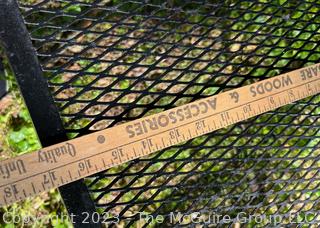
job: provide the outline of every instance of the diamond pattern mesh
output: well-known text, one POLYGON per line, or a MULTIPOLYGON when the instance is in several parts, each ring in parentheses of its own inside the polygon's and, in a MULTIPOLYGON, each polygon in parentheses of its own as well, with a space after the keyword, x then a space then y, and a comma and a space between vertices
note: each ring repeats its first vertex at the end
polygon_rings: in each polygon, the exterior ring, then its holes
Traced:
MULTIPOLYGON (((69 136, 74 137, 109 127, 187 103, 205 97, 318 62, 320 57, 320 1, 288 1, 284 0, 256 1, 231 1, 149 0, 137 1, 102 0, 20 0, 20 7, 39 59, 69 136)), ((248 226, 265 226, 279 222, 286 225, 289 221, 319 223, 320 196, 319 106, 319 95, 309 98, 223 129, 103 172, 86 179, 98 212, 107 215, 104 222, 119 220, 118 226, 162 226, 191 225, 191 212, 201 212, 201 225, 228 226, 233 224, 213 219, 215 214, 228 215, 234 219, 240 211, 244 217, 251 215, 265 215, 262 220, 245 221, 248 226), (162 224, 140 218, 139 212, 163 216, 162 224), (180 221, 176 218, 179 212, 186 217, 180 221)), ((234 224, 239 225, 242 221, 233 220, 234 224)))

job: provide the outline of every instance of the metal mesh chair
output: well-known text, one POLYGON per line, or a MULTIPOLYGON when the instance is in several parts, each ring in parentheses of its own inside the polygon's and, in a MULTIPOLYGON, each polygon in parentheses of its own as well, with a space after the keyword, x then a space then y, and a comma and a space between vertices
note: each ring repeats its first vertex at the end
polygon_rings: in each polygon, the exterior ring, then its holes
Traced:
MULTIPOLYGON (((19 0, 19 7, 14 1, 4 0, 0 5, 0 35, 43 145, 47 145, 109 127, 165 110, 205 97, 248 84, 318 62, 320 58, 320 3, 314 0, 302 1, 273 0, 267 1, 249 1, 232 0, 228 1, 132 0, 19 0)), ((97 226, 101 225, 127 227, 195 225, 188 216, 200 211, 200 226, 231 226, 245 222, 247 226, 267 226, 278 222, 283 225, 296 222, 300 225, 319 222, 320 197, 319 180, 319 95, 309 98, 250 119, 226 128, 172 147, 108 170, 60 188, 61 193, 69 212, 80 215, 74 226, 97 226), (98 212, 104 218, 94 224, 82 224, 81 220, 83 211, 90 213, 98 212), (142 213, 163 218, 162 223, 140 218, 142 213), (262 220, 235 220, 239 214, 246 219, 250 215, 264 215, 262 220), (220 220, 213 220, 215 215, 228 215, 234 221, 224 223, 220 220), (182 220, 177 217, 185 215, 182 220)))

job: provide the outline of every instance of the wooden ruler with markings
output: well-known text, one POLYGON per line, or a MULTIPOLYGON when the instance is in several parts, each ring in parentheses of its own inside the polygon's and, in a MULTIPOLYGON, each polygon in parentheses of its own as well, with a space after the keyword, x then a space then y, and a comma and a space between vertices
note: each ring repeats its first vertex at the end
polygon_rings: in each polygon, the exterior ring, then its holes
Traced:
POLYGON ((252 84, 225 92, 162 112, 84 136, 47 147, 40 150, 5 160, 0 162, 0 206, 4 206, 37 194, 66 184, 93 174, 149 154, 241 121, 266 112, 312 95, 318 94, 320 90, 320 63, 300 69, 252 84))

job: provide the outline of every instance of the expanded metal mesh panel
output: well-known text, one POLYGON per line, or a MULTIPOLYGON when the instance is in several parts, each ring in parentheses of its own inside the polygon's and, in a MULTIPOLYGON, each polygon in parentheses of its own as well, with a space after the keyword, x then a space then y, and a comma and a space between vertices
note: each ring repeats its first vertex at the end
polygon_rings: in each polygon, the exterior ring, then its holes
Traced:
MULTIPOLYGON (((20 0, 20 7, 45 74, 68 133, 74 137, 178 106, 186 103, 318 62, 320 55, 320 1, 211 1, 149 0, 141 1, 99 0, 20 0)), ((305 218, 314 223, 319 222, 320 197, 319 150, 319 96, 314 96, 207 135, 111 169, 86 179, 98 211, 108 213, 109 217, 104 221, 119 221, 118 226, 173 226, 181 223, 191 225, 191 212, 201 212, 201 225, 228 226, 232 224, 216 219, 215 215, 227 215, 234 219, 240 211, 243 218, 252 215, 265 215, 263 221, 251 219, 246 224, 264 226, 280 219, 283 224, 293 221, 300 221, 306 224, 305 218), (161 224, 140 218, 139 212, 154 215, 161 215, 164 219, 161 224), (179 212, 185 216, 182 222, 177 219, 179 212)))

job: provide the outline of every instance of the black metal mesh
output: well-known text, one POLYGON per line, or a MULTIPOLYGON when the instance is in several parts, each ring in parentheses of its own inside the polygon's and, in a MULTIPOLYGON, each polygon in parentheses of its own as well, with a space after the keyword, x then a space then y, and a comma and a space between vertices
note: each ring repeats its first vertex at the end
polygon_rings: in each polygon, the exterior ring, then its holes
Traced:
MULTIPOLYGON (((158 112, 233 88, 257 81, 307 65, 318 62, 320 55, 320 1, 288 1, 284 0, 258 1, 222 1, 156 0, 134 1, 106 0, 27 0, 20 0, 20 6, 39 58, 68 133, 74 137, 158 112)), ((178 221, 171 221, 170 213, 181 213, 187 215, 193 212, 200 212, 205 226, 216 222, 207 217, 215 214, 235 216, 241 211, 243 216, 263 214, 265 218, 262 223, 251 221, 247 224, 263 226, 271 222, 275 215, 281 215, 283 225, 295 220, 306 224, 306 218, 313 223, 319 222, 320 197, 319 180, 319 96, 314 96, 207 135, 108 170, 87 179, 87 183, 98 211, 109 213, 110 219, 118 216, 120 220, 119 226, 171 226, 178 225, 178 221), (164 222, 159 224, 139 219, 138 212, 164 216, 164 222)), ((183 222, 187 226, 191 225, 190 217, 186 217, 183 222)))

